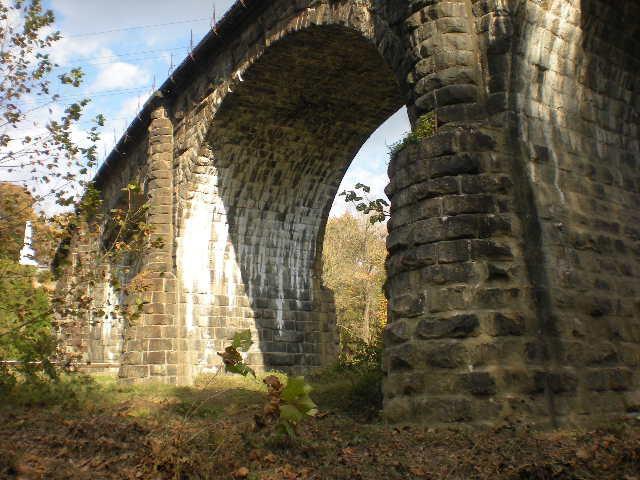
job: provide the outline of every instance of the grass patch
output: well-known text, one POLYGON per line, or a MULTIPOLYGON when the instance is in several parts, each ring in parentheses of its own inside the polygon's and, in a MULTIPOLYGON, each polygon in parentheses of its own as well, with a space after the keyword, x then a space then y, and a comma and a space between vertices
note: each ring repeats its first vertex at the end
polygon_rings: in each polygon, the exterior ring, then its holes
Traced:
POLYGON ((636 478, 640 461, 640 421, 628 418, 612 420, 606 428, 593 430, 567 429, 543 433, 524 425, 508 425, 480 430, 435 428, 418 424, 388 425, 374 418, 363 424, 357 405, 371 394, 357 384, 379 385, 378 379, 371 380, 351 363, 351 367, 340 366, 320 372, 309 379, 315 388, 312 394, 322 413, 300 424, 296 442, 277 443, 263 431, 254 431, 253 416, 263 411, 266 389, 261 382, 235 376, 201 377, 193 388, 159 384, 123 385, 111 378, 97 377, 86 386, 80 378, 68 377, 58 387, 56 401, 23 401, 9 405, 4 397, 0 411, 0 478, 45 478, 49 480, 134 479, 172 480, 245 478, 266 480, 357 479, 469 479, 504 480, 527 479, 612 479, 636 478), (77 387, 75 403, 60 401, 60 395, 77 387))

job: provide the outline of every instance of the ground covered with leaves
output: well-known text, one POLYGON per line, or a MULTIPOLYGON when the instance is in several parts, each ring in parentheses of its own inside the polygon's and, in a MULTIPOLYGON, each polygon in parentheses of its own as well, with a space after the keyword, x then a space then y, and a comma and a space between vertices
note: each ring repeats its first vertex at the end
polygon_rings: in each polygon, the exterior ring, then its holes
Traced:
POLYGON ((523 426, 470 431, 413 425, 387 425, 356 407, 348 381, 318 384, 315 399, 321 409, 319 415, 299 425, 297 437, 293 442, 266 429, 255 431, 254 416, 262 413, 267 389, 257 381, 224 375, 193 388, 178 388, 166 386, 123 386, 105 378, 97 382, 73 379, 54 392, 30 391, 11 399, 4 399, 0 407, 0 478, 41 479, 286 479, 597 479, 640 480, 640 420, 626 419, 594 431, 581 430, 535 431, 523 426))

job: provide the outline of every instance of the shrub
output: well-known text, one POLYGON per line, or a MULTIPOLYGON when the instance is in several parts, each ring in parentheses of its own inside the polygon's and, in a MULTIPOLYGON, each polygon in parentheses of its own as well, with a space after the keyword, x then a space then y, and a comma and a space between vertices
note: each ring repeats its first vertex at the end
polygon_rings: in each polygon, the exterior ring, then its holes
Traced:
POLYGON ((0 389, 6 392, 15 386, 19 377, 23 380, 42 375, 55 379, 57 374, 51 359, 56 354, 57 343, 51 329, 51 308, 46 290, 38 285, 37 272, 33 267, 23 266, 11 261, 0 259, 0 266, 0 337, 0 376, 0 389), (18 362, 9 364, 12 360, 18 362))
POLYGON ((373 342, 369 343, 355 337, 347 338, 343 335, 341 339, 342 351, 336 364, 329 368, 315 374, 312 378, 316 391, 318 402, 332 409, 366 420, 371 420, 377 417, 382 408, 383 397, 382 386, 384 375, 382 367, 382 348, 381 335, 377 334, 373 342))

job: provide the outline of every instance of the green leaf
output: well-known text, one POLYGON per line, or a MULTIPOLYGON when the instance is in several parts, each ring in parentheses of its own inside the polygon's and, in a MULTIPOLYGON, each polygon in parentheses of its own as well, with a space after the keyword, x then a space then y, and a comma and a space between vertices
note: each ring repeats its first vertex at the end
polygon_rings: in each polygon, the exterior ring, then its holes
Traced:
POLYGON ((296 398, 309 392, 311 387, 306 384, 302 376, 295 377, 289 378, 286 387, 283 389, 281 397, 284 400, 288 402, 292 402, 296 400, 296 398), (309 387, 308 391, 305 390, 305 387, 309 387))
POLYGON ((285 404, 280 406, 280 418, 291 423, 296 424, 301 421, 304 417, 304 413, 294 406, 289 404, 285 404))
POLYGON ((243 352, 247 352, 253 343, 250 330, 243 330, 234 334, 231 345, 235 348, 243 352))
POLYGON ((281 420, 278 424, 279 426, 290 439, 294 439, 295 437, 295 431, 291 423, 285 420, 281 420))

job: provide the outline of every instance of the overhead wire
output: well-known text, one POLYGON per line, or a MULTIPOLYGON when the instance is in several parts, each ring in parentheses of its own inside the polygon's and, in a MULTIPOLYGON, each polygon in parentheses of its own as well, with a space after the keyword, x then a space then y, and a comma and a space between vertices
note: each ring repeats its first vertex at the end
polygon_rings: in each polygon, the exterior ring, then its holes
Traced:
POLYGON ((90 57, 83 59, 76 59, 67 61, 65 64, 60 64, 55 67, 56 69, 87 66, 100 65, 105 65, 115 63, 119 63, 117 59, 128 57, 135 57, 127 60, 133 61, 160 58, 164 57, 161 55, 156 55, 148 56, 152 53, 165 52, 171 52, 190 49, 185 45, 184 47, 176 47, 164 49, 134 51, 123 53, 115 53, 112 55, 108 55, 97 57, 90 57), (91 60, 101 60, 104 59, 113 59, 113 61, 98 62, 94 62, 91 60))
POLYGON ((99 35, 112 33, 142 29, 155 28, 166 26, 176 25, 183 24, 204 22, 205 21, 209 22, 211 18, 205 17, 201 18, 191 19, 163 23, 142 25, 118 28, 108 30, 92 32, 87 32, 74 34, 70 34, 65 36, 67 38, 75 38, 99 35))

